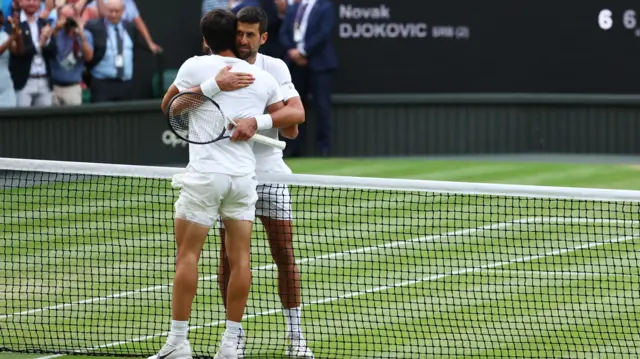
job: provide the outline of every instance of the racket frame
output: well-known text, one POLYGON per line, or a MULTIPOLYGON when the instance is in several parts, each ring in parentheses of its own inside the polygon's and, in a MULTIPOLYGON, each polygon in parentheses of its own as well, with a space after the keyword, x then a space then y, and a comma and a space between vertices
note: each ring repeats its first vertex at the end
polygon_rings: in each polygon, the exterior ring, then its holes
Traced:
MULTIPOLYGON (((171 107, 176 100, 182 96, 191 95, 196 95, 207 100, 215 106, 221 113, 225 120, 237 127, 237 123, 225 115, 218 103, 203 94, 194 92, 181 92, 176 95, 170 100, 166 114, 168 124, 170 131, 176 135, 179 138, 189 143, 200 145, 208 144, 229 138, 231 136, 225 135, 227 132, 226 124, 224 130, 217 138, 204 142, 198 142, 185 138, 173 127, 171 119, 171 107)), ((286 143, 266 136, 255 133, 250 139, 252 141, 277 148, 283 151, 286 147, 286 143)))

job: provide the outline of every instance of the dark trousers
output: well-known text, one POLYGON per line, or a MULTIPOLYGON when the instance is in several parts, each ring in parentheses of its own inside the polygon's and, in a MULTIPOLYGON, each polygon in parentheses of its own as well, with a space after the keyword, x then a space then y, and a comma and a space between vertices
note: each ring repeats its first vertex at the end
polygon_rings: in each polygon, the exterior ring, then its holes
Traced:
POLYGON ((133 100, 133 81, 124 81, 113 79, 100 79, 92 78, 90 87, 91 97, 91 103, 107 102, 128 101, 133 100))
MULTIPOLYGON (((301 156, 306 155, 305 150, 308 139, 307 133, 307 129, 313 121, 316 136, 315 145, 317 154, 321 156, 329 156, 331 148, 331 134, 332 130, 331 109, 332 79, 332 71, 321 71, 323 72, 312 71, 307 67, 300 67, 294 64, 290 68, 293 82, 297 89, 306 108, 309 108, 307 99, 311 94, 314 113, 312 121, 307 121, 299 127, 299 136, 294 140, 288 141, 287 145, 288 149, 287 154, 291 156, 301 156)), ((306 120, 310 120, 309 115, 306 120)))

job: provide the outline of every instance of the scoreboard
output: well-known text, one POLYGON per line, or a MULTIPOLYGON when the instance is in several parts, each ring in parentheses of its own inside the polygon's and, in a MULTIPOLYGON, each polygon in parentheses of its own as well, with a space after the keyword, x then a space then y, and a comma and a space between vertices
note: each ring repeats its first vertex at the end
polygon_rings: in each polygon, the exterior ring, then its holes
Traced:
POLYGON ((640 93, 640 10, 640 1, 623 0, 535 1, 494 0, 490 1, 465 0, 335 0, 336 10, 334 42, 341 65, 335 77, 334 93, 498 93, 521 92, 548 93, 590 93, 625 94, 640 93))

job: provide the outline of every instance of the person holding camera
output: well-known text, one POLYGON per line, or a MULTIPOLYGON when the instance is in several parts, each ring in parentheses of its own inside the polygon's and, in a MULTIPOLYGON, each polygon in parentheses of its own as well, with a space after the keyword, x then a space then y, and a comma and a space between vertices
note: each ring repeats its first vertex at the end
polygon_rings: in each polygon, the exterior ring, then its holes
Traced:
POLYGON ((17 20, 10 17, 5 30, 5 21, 3 11, 0 11, 0 108, 15 108, 17 104, 15 92, 9 69, 9 63, 10 53, 14 54, 18 54, 25 50, 21 35, 21 29, 17 20))
POLYGON ((82 25, 78 23, 78 13, 76 8, 71 3, 58 8, 58 20, 56 26, 53 31, 53 35, 57 48, 56 56, 50 60, 51 72, 51 78, 53 85, 53 94, 52 101, 54 105, 61 106, 82 104, 82 75, 85 68, 85 64, 93 59, 93 48, 87 39, 82 25))
POLYGON ((39 11, 41 7, 41 0, 19 0, 17 4, 19 8, 14 9, 13 14, 19 21, 24 49, 21 53, 11 53, 9 66, 16 95, 18 107, 46 107, 51 105, 50 67, 48 60, 55 56, 56 47, 55 40, 51 36, 53 30, 46 19, 40 17, 39 11))

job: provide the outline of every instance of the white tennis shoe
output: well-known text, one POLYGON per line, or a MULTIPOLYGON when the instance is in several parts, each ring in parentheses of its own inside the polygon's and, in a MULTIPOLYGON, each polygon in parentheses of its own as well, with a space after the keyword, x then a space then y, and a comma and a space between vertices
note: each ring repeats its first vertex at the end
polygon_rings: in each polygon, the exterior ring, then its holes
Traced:
POLYGON ((185 340, 176 346, 171 345, 167 343, 162 348, 157 354, 148 358, 149 359, 192 359, 192 351, 188 340, 185 340))
POLYGON ((219 346, 216 354, 213 359, 238 359, 238 345, 235 343, 227 340, 223 338, 219 346))
POLYGON ((287 337, 289 344, 285 352, 285 355, 291 358, 298 359, 313 359, 314 355, 310 348, 307 347, 306 340, 301 336, 298 338, 293 338, 290 334, 287 337))
POLYGON ((242 359, 245 357, 246 347, 246 337, 244 332, 245 331, 241 329, 239 337, 239 340, 238 345, 236 350, 238 359, 242 359))

